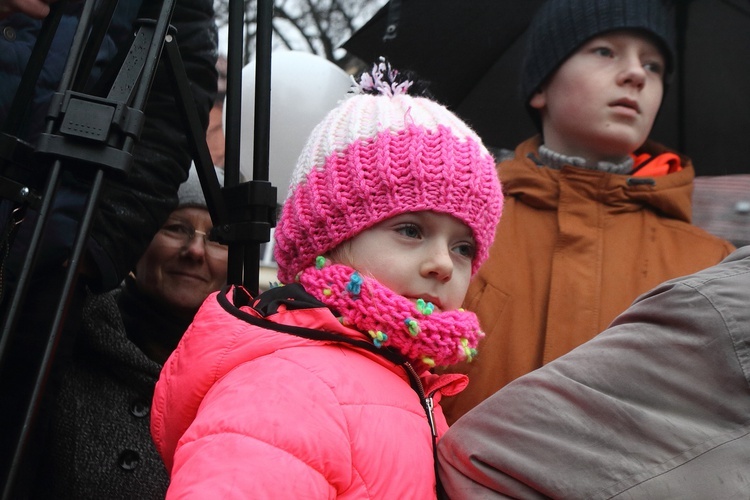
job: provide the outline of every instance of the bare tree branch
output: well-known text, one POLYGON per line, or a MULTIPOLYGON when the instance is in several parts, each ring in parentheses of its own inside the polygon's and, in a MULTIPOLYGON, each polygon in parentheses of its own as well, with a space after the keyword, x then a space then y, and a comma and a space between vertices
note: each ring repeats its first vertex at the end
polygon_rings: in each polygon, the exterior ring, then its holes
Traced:
MULTIPOLYGON (((274 0, 273 37, 273 48, 282 47, 292 50, 299 50, 315 53, 341 66, 345 66, 349 58, 345 51, 337 48, 372 16, 388 0, 274 0)), ((253 58, 255 49, 257 12, 257 0, 245 0, 244 37, 243 59, 246 63, 253 58)), ((221 27, 228 23, 228 0, 215 0, 216 23, 221 27)))

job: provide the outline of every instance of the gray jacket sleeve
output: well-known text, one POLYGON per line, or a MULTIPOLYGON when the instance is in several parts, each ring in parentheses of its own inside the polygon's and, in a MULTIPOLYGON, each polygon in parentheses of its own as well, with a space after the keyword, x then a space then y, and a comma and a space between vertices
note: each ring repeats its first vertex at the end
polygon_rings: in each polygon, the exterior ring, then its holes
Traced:
POLYGON ((750 246, 738 250, 722 263, 691 276, 666 282, 643 296, 596 338, 544 367, 513 382, 461 418, 451 427, 439 444, 440 475, 450 498, 746 498, 750 483, 750 246))

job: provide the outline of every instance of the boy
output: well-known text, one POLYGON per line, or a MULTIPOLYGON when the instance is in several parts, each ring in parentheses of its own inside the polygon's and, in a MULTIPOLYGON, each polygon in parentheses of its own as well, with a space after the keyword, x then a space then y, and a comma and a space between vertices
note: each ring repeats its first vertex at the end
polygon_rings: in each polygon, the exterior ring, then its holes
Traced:
POLYGON ((518 145, 514 157, 497 165, 507 202, 490 257, 475 278, 466 297, 465 307, 476 312, 487 335, 480 345, 478 357, 466 371, 471 379, 467 390, 444 404, 449 423, 514 379, 545 364, 585 342, 601 331, 639 295, 666 279, 689 274, 719 262, 733 250, 732 245, 690 225, 693 167, 688 159, 647 140, 674 65, 669 10, 660 0, 549 0, 531 22, 521 82, 522 97, 542 134, 518 145))

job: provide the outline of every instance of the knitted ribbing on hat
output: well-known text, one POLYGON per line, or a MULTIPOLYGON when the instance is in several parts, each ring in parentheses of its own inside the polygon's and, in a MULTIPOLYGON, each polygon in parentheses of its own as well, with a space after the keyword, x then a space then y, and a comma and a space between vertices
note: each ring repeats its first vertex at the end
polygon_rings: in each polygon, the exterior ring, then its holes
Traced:
POLYGON ((502 207, 502 194, 496 172, 494 160, 473 131, 449 110, 430 99, 403 94, 404 84, 383 85, 377 74, 368 80, 371 87, 383 87, 378 95, 355 94, 345 99, 313 130, 295 168, 286 200, 275 232, 276 244, 274 248, 280 282, 290 283, 299 272, 313 264, 316 256, 326 254, 342 243, 381 221, 406 212, 431 211, 452 215, 471 228, 476 244, 476 256, 473 262, 474 273, 488 255, 502 207))
POLYGON ((424 368, 449 365, 464 361, 471 361, 475 355, 478 342, 484 335, 480 329, 478 319, 474 313, 462 310, 433 312, 431 303, 420 301, 416 304, 386 287, 373 278, 362 275, 350 267, 340 264, 333 264, 319 256, 316 264, 299 273, 298 280, 308 293, 340 314, 343 325, 351 326, 369 335, 377 347, 386 346, 392 347, 406 357, 415 367, 424 368))

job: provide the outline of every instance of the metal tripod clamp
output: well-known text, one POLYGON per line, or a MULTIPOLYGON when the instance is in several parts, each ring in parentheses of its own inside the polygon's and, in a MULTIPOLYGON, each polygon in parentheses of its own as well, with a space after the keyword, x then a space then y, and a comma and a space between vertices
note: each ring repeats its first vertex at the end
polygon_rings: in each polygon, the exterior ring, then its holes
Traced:
POLYGON ((144 116, 142 111, 127 107, 125 103, 71 91, 53 95, 48 116, 59 124, 59 134, 44 133, 40 135, 37 150, 39 154, 55 155, 55 157, 72 159, 107 167, 124 175, 128 173, 131 167, 133 159, 131 152, 121 150, 115 145, 110 145, 112 134, 119 139, 120 145, 125 136, 138 139, 143 128, 144 116))
POLYGON ((211 229, 211 238, 224 244, 237 243, 262 243, 270 241, 270 229, 276 225, 276 210, 277 188, 268 181, 254 180, 240 184, 222 188, 222 194, 228 210, 228 220, 211 229))

